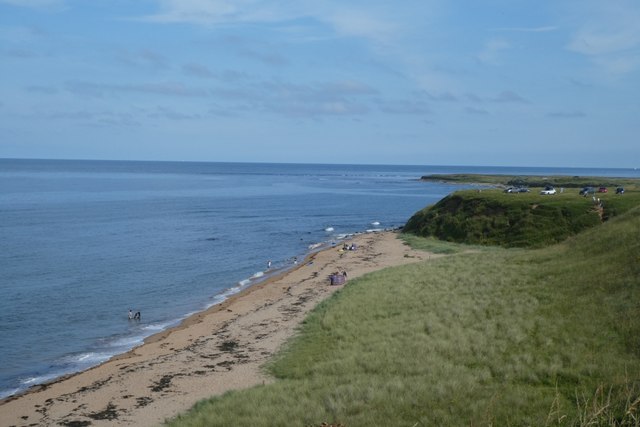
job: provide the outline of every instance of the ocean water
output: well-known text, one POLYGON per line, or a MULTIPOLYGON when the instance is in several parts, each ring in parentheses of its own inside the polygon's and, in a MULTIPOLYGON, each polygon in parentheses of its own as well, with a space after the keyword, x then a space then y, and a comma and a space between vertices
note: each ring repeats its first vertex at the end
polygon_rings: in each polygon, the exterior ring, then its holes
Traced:
POLYGON ((142 343, 144 338, 178 323, 188 315, 220 302, 232 294, 265 278, 267 262, 272 260, 272 271, 290 268, 295 257, 300 259, 319 245, 340 241, 350 234, 399 227, 416 211, 433 203, 461 186, 417 181, 420 176, 432 173, 562 174, 640 177, 640 171, 628 169, 580 169, 270 164, 26 160, 0 159, 0 358, 0 398, 54 378, 91 367, 142 343), (142 312, 141 321, 129 321, 126 315, 129 309, 142 312))

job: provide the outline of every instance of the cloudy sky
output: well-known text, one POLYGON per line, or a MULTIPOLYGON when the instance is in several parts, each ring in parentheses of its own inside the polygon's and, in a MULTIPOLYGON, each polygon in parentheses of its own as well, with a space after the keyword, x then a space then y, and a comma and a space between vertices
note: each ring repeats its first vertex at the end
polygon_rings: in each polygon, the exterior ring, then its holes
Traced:
POLYGON ((498 0, 476 1, 450 0, 295 0, 0 0, 0 157, 19 158, 120 159, 330 163, 611 167, 640 167, 640 2, 636 0, 498 0))

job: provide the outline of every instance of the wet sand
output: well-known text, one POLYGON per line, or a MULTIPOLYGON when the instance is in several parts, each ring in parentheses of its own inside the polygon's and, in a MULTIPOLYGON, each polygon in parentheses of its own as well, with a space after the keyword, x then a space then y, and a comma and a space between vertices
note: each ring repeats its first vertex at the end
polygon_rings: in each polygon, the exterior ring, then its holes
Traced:
POLYGON ((366 273, 388 267, 420 261, 437 256, 426 252, 412 250, 400 240, 395 232, 378 232, 359 235, 350 240, 358 245, 357 251, 342 251, 336 246, 311 255, 295 269, 256 285, 218 305, 188 318, 178 327, 162 332, 147 339, 145 344, 89 370, 60 379, 46 385, 34 387, 24 394, 0 401, 0 426, 86 426, 119 425, 156 426, 193 406, 196 402, 204 398, 273 381, 261 368, 295 332, 310 310, 342 286, 330 286, 329 278, 330 273, 346 271, 350 280, 366 273))

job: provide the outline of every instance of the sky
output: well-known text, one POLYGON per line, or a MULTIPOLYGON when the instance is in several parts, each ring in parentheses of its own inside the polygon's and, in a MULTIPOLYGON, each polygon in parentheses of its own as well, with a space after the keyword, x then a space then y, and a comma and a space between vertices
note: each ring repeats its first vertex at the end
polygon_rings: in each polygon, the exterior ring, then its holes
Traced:
POLYGON ((640 0, 498 0, 476 1, 448 0, 315 0, 0 0, 0 158, 32 158, 373 164, 586 167, 640 168, 640 0))

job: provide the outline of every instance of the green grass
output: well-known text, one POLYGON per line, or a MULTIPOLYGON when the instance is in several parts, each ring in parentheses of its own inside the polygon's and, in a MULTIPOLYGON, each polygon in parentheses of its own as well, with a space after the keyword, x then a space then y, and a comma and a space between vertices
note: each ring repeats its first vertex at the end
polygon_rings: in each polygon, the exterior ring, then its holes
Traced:
POLYGON ((201 402, 190 412, 172 421, 169 426, 319 426, 322 422, 341 423, 346 426, 526 426, 640 426, 640 208, 623 215, 558 245, 536 250, 492 248, 457 254, 423 263, 383 270, 353 281, 315 309, 306 320, 300 333, 268 368, 278 379, 274 384, 231 393, 201 402))
POLYGON ((528 176, 465 174, 434 174, 420 177, 424 181, 434 181, 465 184, 466 183, 486 184, 504 186, 515 186, 542 187, 549 185, 574 189, 589 186, 598 188, 602 186, 607 187, 612 190, 619 186, 623 186, 629 190, 640 190, 640 180, 635 178, 615 177, 593 177, 552 175, 548 176, 528 176))
POLYGON ((404 228, 405 232, 425 237, 432 236, 442 240, 469 244, 498 245, 508 247, 542 247, 562 241, 569 237, 640 205, 640 191, 630 191, 623 195, 608 193, 595 195, 602 201, 602 210, 598 209, 592 198, 579 196, 577 190, 567 191, 553 195, 540 195, 539 189, 533 188, 530 193, 505 193, 500 190, 494 189, 480 191, 468 190, 455 192, 437 203, 418 212, 411 217, 404 228))
POLYGON ((462 252, 462 251, 470 249, 469 245, 463 245, 451 242, 444 241, 431 237, 420 237, 413 234, 404 233, 400 235, 401 239, 408 245, 415 249, 431 252, 437 254, 453 254, 462 252))

